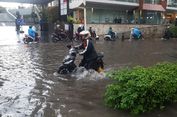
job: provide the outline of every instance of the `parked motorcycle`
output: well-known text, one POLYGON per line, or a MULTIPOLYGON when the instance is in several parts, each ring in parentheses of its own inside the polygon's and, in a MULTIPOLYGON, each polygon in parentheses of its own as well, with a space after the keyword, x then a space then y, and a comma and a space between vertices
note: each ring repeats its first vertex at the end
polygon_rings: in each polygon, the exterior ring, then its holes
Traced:
MULTIPOLYGON (((71 47, 71 45, 66 46, 69 48, 69 53, 64 59, 61 65, 60 65, 58 70, 57 73, 61 74, 65 74, 72 73, 77 67, 75 63, 74 64, 76 56, 78 52, 78 51, 75 47, 71 47)), ((98 53, 98 56, 94 63, 94 65, 92 66, 93 67, 88 69, 93 69, 98 72, 101 72, 104 68, 104 64, 102 58, 104 57, 103 54, 104 53, 98 53)))
POLYGON ((57 43, 55 42, 66 40, 68 37, 66 33, 64 32, 63 32, 59 34, 54 33, 53 32, 51 36, 52 42, 57 43))
POLYGON ((32 37, 26 34, 25 35, 24 39, 23 37, 23 41, 26 45, 27 44, 31 42, 39 42, 40 40, 40 35, 39 37, 37 32, 36 35, 35 39, 32 37))

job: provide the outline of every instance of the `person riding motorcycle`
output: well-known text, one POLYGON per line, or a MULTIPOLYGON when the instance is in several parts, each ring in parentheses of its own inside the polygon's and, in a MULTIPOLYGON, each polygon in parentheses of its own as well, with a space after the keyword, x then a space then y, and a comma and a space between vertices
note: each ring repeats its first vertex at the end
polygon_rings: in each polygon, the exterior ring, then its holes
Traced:
POLYGON ((75 40, 81 40, 80 32, 84 31, 84 26, 83 25, 79 25, 79 27, 78 27, 76 32, 75 33, 75 40))
POLYGON ((108 35, 111 35, 111 38, 114 38, 115 36, 115 31, 114 33, 111 26, 108 31, 108 35))
POLYGON ((83 51, 78 54, 83 55, 83 58, 80 63, 79 66, 82 66, 86 68, 87 69, 92 69, 90 68, 94 69, 94 65, 95 67, 94 62, 96 61, 97 57, 98 56, 93 44, 90 37, 90 32, 88 31, 83 31, 81 32, 80 33, 81 37, 82 35, 82 43, 80 45, 75 47, 75 48, 79 49, 83 49, 83 51))
POLYGON ((28 33, 29 36, 32 37, 33 41, 34 41, 37 35, 36 32, 32 27, 33 26, 29 26, 28 33))
POLYGON ((142 33, 137 26, 131 29, 130 40, 133 38, 135 39, 139 39, 143 38, 143 37, 142 33))

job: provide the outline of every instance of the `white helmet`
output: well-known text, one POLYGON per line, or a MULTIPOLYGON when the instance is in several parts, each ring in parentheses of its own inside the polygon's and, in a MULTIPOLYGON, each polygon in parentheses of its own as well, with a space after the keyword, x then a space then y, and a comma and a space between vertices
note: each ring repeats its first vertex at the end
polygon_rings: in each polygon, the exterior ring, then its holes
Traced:
POLYGON ((79 27, 83 27, 82 26, 80 23, 79 27))
POLYGON ((55 27, 59 28, 61 26, 59 24, 55 27))
POLYGON ((81 30, 80 35, 83 36, 85 37, 82 39, 87 39, 91 36, 89 31, 82 31, 81 30))

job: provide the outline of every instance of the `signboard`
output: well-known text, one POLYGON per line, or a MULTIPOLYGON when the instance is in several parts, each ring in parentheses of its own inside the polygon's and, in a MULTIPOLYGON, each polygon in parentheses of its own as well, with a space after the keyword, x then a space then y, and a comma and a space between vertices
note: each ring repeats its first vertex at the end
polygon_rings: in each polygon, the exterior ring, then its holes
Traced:
POLYGON ((60 15, 62 16, 63 15, 67 15, 67 4, 68 0, 60 0, 60 15))

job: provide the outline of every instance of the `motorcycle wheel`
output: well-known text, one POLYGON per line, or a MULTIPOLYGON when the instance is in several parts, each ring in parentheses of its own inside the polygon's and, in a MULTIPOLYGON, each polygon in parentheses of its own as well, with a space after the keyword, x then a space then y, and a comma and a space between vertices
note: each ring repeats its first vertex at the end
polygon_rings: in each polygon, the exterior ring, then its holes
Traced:
POLYGON ((105 37, 104 40, 109 41, 111 39, 109 37, 105 37))
POLYGON ((70 72, 66 69, 62 69, 60 72, 60 74, 68 74, 70 72))
POLYGON ((57 70, 58 74, 65 74, 69 73, 69 72, 66 66, 62 65, 61 65, 58 70, 58 72, 57 70))
POLYGON ((26 38, 23 38, 23 40, 24 44, 28 44, 29 43, 26 38))

